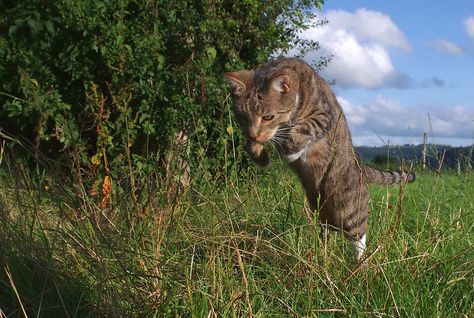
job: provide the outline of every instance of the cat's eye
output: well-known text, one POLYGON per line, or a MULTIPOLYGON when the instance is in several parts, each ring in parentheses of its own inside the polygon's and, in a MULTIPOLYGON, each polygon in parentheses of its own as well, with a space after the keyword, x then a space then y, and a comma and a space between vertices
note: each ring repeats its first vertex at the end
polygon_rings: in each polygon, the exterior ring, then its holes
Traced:
POLYGON ((235 111, 236 116, 241 119, 244 120, 248 119, 248 115, 244 112, 239 111, 235 111))
POLYGON ((274 115, 265 115, 267 116, 263 116, 262 118, 264 121, 268 121, 273 119, 274 117, 274 115))

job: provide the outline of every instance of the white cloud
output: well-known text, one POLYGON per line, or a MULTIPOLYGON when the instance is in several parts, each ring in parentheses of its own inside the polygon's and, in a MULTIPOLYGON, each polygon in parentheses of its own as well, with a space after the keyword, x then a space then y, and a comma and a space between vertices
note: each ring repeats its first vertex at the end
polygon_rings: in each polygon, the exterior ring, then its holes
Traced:
POLYGON ((368 110, 365 108, 361 106, 352 104, 347 100, 341 97, 337 97, 338 100, 340 104, 344 111, 344 113, 349 123, 353 124, 354 125, 362 125, 366 123, 367 121, 368 114, 368 110))
POLYGON ((405 51, 410 51, 410 45, 404 35, 388 16, 382 13, 365 9, 358 9, 354 14, 341 10, 328 11, 325 16, 330 22, 332 30, 346 30, 354 35, 362 41, 368 41, 376 43, 386 47, 393 47, 405 51))
POLYGON ((410 51, 410 45, 402 32, 387 15, 374 11, 360 9, 352 13, 341 10, 329 11, 322 16, 330 22, 322 27, 312 28, 303 32, 300 37, 319 41, 322 48, 318 51, 309 53, 305 58, 308 62, 317 61, 320 56, 333 55, 333 61, 321 72, 322 76, 329 80, 335 79, 338 86, 345 87, 362 87, 373 89, 384 87, 406 87, 411 85, 411 78, 395 69, 389 53, 389 49, 394 49, 404 52, 410 51))
POLYGON ((439 143, 446 142, 457 144, 472 144, 472 139, 474 119, 474 108, 456 106, 447 111, 445 107, 424 104, 417 107, 404 107, 397 101, 380 96, 368 104, 364 105, 357 105, 338 95, 338 100, 342 106, 350 127, 355 145, 379 145, 388 140, 393 144, 415 143, 422 142, 423 133, 427 132, 435 138, 431 141, 439 143), (449 112, 450 116, 445 116, 449 112))
POLYGON ((432 41, 428 42, 429 47, 430 46, 439 52, 444 53, 455 55, 459 55, 463 53, 463 51, 459 46, 454 43, 444 39, 439 39, 432 41))
POLYGON ((465 30, 468 35, 473 42, 474 40, 474 16, 472 16, 468 18, 464 21, 464 24, 465 30))

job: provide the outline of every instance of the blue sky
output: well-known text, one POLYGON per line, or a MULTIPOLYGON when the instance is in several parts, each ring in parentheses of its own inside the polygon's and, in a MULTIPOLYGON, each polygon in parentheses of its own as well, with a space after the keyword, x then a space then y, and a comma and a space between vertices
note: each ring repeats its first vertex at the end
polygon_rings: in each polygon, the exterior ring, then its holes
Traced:
POLYGON ((328 80, 337 80, 333 88, 346 114, 355 145, 369 145, 421 143, 424 130, 429 133, 430 142, 457 145, 472 145, 474 135, 474 0, 440 1, 391 1, 369 0, 365 1, 327 0, 323 10, 317 13, 319 18, 326 18, 329 22, 326 26, 305 31, 302 36, 320 41, 322 50, 306 55, 306 61, 316 60, 320 55, 333 54, 334 58, 328 68, 320 74, 328 80))

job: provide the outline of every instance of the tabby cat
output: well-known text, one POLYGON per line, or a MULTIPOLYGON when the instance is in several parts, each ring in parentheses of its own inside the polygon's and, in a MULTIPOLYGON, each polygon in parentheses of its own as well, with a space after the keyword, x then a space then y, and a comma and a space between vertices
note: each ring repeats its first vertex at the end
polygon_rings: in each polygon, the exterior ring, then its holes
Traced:
POLYGON ((367 183, 388 184, 414 181, 415 175, 411 173, 388 171, 382 171, 363 165, 354 153, 349 130, 342 109, 327 83, 304 61, 294 58, 282 58, 266 64, 254 70, 243 70, 225 73, 225 77, 233 89, 234 111, 240 126, 248 141, 246 149, 250 156, 257 165, 267 168, 270 164, 269 158, 264 146, 268 141, 274 141, 281 156, 296 174, 301 182, 312 210, 319 209, 319 222, 343 231, 353 243, 356 257, 359 261, 366 248, 366 239, 369 197, 367 183))

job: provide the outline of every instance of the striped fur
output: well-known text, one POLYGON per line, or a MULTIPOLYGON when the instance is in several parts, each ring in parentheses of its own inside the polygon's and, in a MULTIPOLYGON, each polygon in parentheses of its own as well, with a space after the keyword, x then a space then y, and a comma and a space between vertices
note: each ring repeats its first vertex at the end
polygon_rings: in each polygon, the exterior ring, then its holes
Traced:
POLYGON ((363 166, 363 172, 366 179, 366 182, 371 183, 382 185, 387 185, 400 183, 405 182, 411 182, 415 181, 415 174, 410 172, 398 171, 386 171, 380 170, 367 166, 363 166))
POLYGON ((253 71, 240 71, 224 74, 233 88, 234 110, 239 124, 248 140, 247 150, 252 159, 261 166, 269 166, 268 156, 263 146, 269 142, 274 144, 281 155, 301 181, 312 210, 319 211, 319 222, 343 231, 354 243, 357 258, 361 257, 365 244, 367 225, 369 197, 367 183, 389 184, 414 180, 414 175, 403 172, 381 171, 363 165, 355 155, 348 126, 340 105, 327 83, 307 64, 301 60, 284 58, 266 64, 253 71))

